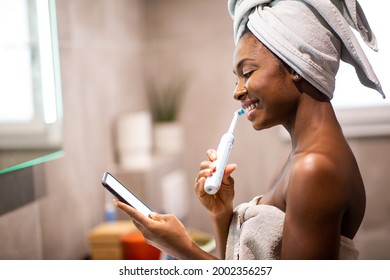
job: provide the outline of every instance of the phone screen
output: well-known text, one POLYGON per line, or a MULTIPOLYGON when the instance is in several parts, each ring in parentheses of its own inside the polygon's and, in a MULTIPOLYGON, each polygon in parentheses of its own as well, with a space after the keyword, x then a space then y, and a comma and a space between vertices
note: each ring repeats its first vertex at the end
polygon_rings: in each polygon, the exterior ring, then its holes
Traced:
POLYGON ((148 217, 152 210, 146 205, 135 195, 122 184, 113 176, 109 173, 105 172, 103 176, 102 183, 103 186, 108 190, 117 198, 121 201, 131 206, 139 211, 143 214, 148 217))

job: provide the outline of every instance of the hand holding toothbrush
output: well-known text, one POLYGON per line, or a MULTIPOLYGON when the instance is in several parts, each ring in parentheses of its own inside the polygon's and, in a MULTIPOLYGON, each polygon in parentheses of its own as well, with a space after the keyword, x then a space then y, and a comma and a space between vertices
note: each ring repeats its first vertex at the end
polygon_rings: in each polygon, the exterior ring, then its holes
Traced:
POLYGON ((208 150, 207 155, 208 159, 200 164, 200 170, 196 179, 195 188, 195 192, 202 205, 208 210, 214 230, 216 241, 218 254, 222 258, 224 257, 226 248, 227 236, 229 230, 229 226, 233 211, 234 185, 234 180, 230 175, 236 170, 237 166, 236 164, 227 164, 224 170, 224 175, 223 173, 220 189, 216 194, 211 195, 205 192, 205 181, 215 170, 215 161, 217 158, 216 150, 208 150))
MULTIPOLYGON (((238 117, 244 114, 244 109, 240 109, 234 112, 233 119, 228 130, 221 138, 217 151, 213 150, 208 150, 208 161, 202 162, 200 167, 200 171, 196 180, 195 190, 202 203, 210 212, 214 216, 221 213, 221 207, 228 209, 227 211, 231 213, 232 202, 234 195, 234 181, 230 174, 236 169, 236 165, 227 165, 227 162, 234 143, 234 130, 238 117), (223 193, 219 194, 221 184, 224 188, 223 193), (205 196, 207 192, 209 196, 205 196)), ((226 210, 222 211, 222 212, 226 212, 226 210)))
POLYGON ((210 213, 214 217, 226 215, 230 215, 233 209, 234 187, 234 180, 231 176, 232 172, 236 171, 237 165, 235 164, 229 164, 225 166, 224 172, 222 177, 221 186, 218 192, 212 195, 208 194, 205 190, 205 185, 206 179, 212 175, 215 171, 215 162, 217 159, 217 154, 216 150, 211 149, 207 151, 207 160, 203 161, 200 165, 200 170, 196 178, 195 186, 194 188, 199 200, 202 204, 210 213))

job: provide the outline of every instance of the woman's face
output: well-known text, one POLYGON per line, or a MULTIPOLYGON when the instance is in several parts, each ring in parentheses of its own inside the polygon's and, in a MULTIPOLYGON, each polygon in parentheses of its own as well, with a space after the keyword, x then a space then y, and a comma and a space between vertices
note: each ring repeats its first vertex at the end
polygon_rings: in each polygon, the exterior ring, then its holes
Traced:
POLYGON ((234 93, 234 99, 241 101, 242 107, 247 110, 247 119, 252 122, 254 129, 259 130, 272 127, 281 124, 286 126, 294 120, 299 97, 300 95, 292 78, 292 74, 288 72, 286 68, 258 39, 248 32, 243 35, 235 49, 233 62, 234 70, 233 70, 237 77, 237 84, 234 93))

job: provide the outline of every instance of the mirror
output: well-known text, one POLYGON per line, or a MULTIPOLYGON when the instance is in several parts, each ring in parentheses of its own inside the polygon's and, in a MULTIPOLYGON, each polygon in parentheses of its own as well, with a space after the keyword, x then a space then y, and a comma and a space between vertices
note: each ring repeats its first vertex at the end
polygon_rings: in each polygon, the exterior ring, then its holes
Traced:
POLYGON ((62 108, 59 58, 55 6, 55 0, 0 0, 0 136, 0 174, 26 167, 62 156, 61 146, 62 142, 62 108))

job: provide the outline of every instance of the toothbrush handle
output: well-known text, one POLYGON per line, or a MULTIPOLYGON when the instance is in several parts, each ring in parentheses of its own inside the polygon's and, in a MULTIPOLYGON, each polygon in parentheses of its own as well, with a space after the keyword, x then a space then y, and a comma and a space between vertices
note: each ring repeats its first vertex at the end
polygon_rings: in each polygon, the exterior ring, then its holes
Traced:
POLYGON ((215 161, 216 169, 214 173, 206 179, 205 183, 204 188, 207 193, 211 195, 217 193, 219 190, 223 176, 226 165, 228 161, 231 150, 233 146, 234 140, 234 135, 229 132, 224 134, 221 138, 220 142, 217 149, 217 160, 215 161))

